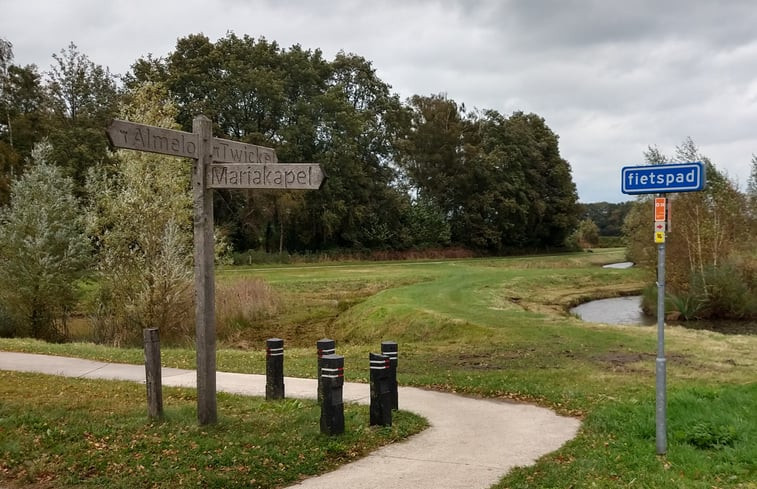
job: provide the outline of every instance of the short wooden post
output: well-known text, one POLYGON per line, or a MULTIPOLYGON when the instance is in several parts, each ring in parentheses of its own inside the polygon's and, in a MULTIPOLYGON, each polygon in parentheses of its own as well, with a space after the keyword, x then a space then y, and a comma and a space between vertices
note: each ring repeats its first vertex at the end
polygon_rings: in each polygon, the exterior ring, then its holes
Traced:
POLYGON ((163 414, 162 389, 161 358, 160 351, 159 330, 156 328, 143 329, 144 348, 148 410, 148 416, 151 418, 161 418, 163 414))
POLYGON ((192 181, 194 202, 194 261, 196 300, 196 340, 198 421, 200 425, 214 424, 217 420, 216 377, 216 341, 214 301, 214 230, 212 190, 206 187, 206 169, 212 162, 212 129, 210 119, 201 115, 193 119, 193 132, 198 135, 198 151, 193 167, 192 181))

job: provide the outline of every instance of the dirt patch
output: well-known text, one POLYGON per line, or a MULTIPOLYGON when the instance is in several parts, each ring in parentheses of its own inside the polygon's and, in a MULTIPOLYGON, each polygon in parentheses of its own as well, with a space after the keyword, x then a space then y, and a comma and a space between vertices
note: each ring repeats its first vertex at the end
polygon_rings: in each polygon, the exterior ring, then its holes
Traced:
MULTIPOLYGON (((652 353, 636 352, 623 352, 611 351, 591 358, 594 362, 604 365, 609 365, 613 371, 640 371, 638 363, 643 363, 649 365, 654 365, 656 354, 652 353)), ((686 355, 678 354, 666 354, 666 360, 680 364, 688 364, 690 363, 686 355)))

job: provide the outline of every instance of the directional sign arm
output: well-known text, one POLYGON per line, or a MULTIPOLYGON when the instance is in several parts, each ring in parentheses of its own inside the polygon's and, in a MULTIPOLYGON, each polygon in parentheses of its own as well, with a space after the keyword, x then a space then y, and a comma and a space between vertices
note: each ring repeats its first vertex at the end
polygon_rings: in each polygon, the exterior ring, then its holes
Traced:
POLYGON ((319 189, 325 180, 325 175, 319 164, 309 163, 242 164, 214 163, 207 168, 207 188, 267 189, 298 190, 319 189))
POLYGON ((112 147, 137 150, 182 157, 197 158, 198 139, 196 134, 114 119, 105 130, 112 147))

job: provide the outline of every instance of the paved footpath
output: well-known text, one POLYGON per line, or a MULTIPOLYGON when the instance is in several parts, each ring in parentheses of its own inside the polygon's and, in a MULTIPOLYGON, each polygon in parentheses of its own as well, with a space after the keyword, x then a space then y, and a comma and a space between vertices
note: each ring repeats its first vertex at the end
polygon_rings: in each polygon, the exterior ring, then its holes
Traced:
MULTIPOLYGON (((400 408, 421 415, 429 421, 430 428, 402 442, 386 446, 363 458, 324 475, 307 479, 292 487, 312 489, 366 489, 386 486, 398 489, 487 489, 513 468, 532 464, 540 457, 557 449, 575 436, 580 422, 574 418, 558 416, 550 410, 530 405, 478 399, 408 387, 399 387, 400 408)), ((35 372, 72 377, 127 380, 145 382, 144 365, 115 364, 70 358, 7 352, 0 352, 0 370, 35 372)), ((217 387, 219 391, 246 395, 265 396, 265 376, 217 372, 217 387)), ((292 398, 314 398, 317 390, 316 380, 286 377, 285 382, 286 396, 292 398)), ((162 372, 163 386, 195 387, 196 373, 191 370, 164 368, 162 372)), ((344 401, 369 404, 369 388, 368 384, 344 383, 344 401)))

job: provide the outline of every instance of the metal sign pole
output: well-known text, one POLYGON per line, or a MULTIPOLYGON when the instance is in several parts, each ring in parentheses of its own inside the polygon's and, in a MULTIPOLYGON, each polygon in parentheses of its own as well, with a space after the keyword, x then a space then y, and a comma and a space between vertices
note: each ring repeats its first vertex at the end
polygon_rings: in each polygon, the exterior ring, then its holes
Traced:
POLYGON ((680 164, 648 165, 623 167, 621 173, 621 191, 625 194, 633 195, 648 194, 661 194, 655 201, 654 214, 655 218, 654 241, 658 246, 658 270, 657 274, 658 302, 657 314, 658 318, 658 350, 655 367, 656 375, 656 444, 657 454, 662 455, 667 451, 666 402, 666 361, 664 349, 665 293, 665 248, 666 234, 670 229, 670 218, 665 193, 690 192, 703 190, 706 185, 706 165, 700 161, 680 164))
POLYGON ((665 244, 664 239, 658 245, 658 275, 657 279, 658 295, 657 313, 658 331, 657 357, 656 360, 656 448, 658 456, 666 453, 667 449, 666 398, 666 362, 664 346, 665 297, 665 244))

